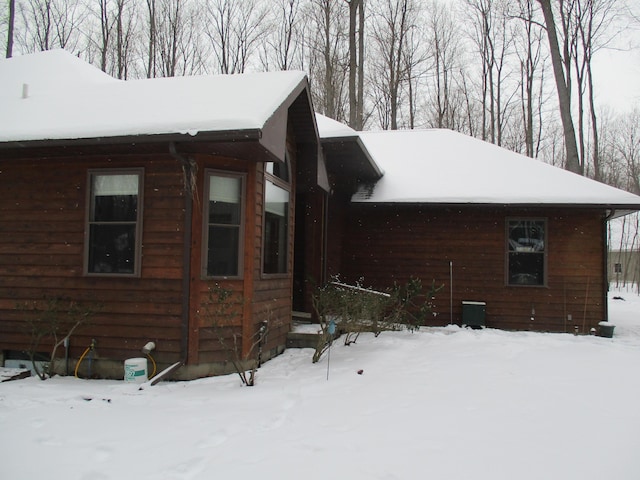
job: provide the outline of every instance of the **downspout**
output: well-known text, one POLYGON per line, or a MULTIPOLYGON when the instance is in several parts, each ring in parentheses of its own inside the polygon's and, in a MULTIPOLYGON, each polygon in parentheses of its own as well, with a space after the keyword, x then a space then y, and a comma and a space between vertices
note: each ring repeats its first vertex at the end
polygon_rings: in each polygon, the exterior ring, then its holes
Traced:
POLYGON ((197 167, 195 161, 178 153, 176 149, 175 142, 169 142, 169 152, 172 157, 179 162, 183 171, 184 191, 184 219, 183 230, 184 234, 183 245, 183 265, 182 288, 183 295, 181 309, 181 363, 186 364, 188 357, 188 343, 189 327, 190 305, 191 252, 192 234, 192 215, 193 211, 194 181, 197 171, 197 167))
POLYGON ((603 288, 604 306, 605 318, 601 319, 604 321, 608 321, 608 301, 609 281, 608 277, 609 271, 608 263, 609 250, 607 228, 607 224, 610 219, 615 215, 615 209, 611 209, 609 213, 605 215, 602 228, 604 229, 602 233, 604 240, 604 246, 603 263, 604 277, 603 288))

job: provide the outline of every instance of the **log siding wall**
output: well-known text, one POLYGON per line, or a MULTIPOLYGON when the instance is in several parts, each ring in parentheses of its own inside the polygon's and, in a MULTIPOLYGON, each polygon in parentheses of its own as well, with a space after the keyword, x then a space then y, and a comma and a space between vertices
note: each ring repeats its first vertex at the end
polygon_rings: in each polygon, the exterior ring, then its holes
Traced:
MULTIPOLYGON (((28 348, 30 338, 24 333, 23 312, 16 306, 20 303, 44 302, 44 298, 59 298, 87 305, 100 305, 89 324, 71 338, 69 356, 77 359, 94 337, 97 341, 96 359, 105 358, 122 360, 132 356, 139 356, 141 347, 149 340, 157 341, 162 349, 158 351, 157 361, 167 363, 180 359, 180 341, 183 202, 182 177, 179 165, 169 156, 132 155, 123 157, 91 156, 67 158, 34 159, 0 162, 0 318, 3 334, 2 349, 22 351, 28 348), (133 167, 144 168, 143 214, 142 251, 140 277, 85 275, 83 271, 84 262, 88 175, 90 169, 120 169, 133 167)), ((50 346, 44 343, 42 350, 48 354, 50 346)))
MULTIPOLYGON (((204 186, 204 170, 208 168, 246 173, 246 180, 243 252, 243 267, 242 278, 236 279, 212 278, 202 278, 200 274, 201 256, 205 253, 204 238, 202 234, 204 209, 199 204, 194 210, 192 253, 191 304, 191 317, 189 361, 194 364, 226 363, 234 353, 230 349, 234 344, 234 335, 243 339, 238 346, 241 358, 253 358, 258 354, 255 346, 251 352, 253 341, 263 321, 268 322, 268 333, 263 346, 263 358, 269 358, 281 352, 286 342, 286 338, 291 326, 293 258, 293 238, 295 211, 295 194, 290 196, 289 221, 288 270, 286 274, 264 275, 262 271, 265 179, 264 163, 200 155, 198 159, 198 190, 202 193, 204 186), (216 327, 216 306, 210 304, 210 291, 218 287, 233 292, 230 318, 225 321, 226 328, 216 327), (193 271, 193 266, 198 266, 197 270, 193 271)), ((295 154, 291 153, 292 193, 295 188, 295 154)))
POLYGON ((556 332, 573 331, 576 325, 584 334, 606 318, 605 298, 603 217, 601 212, 590 210, 503 209, 497 208, 433 208, 413 206, 354 206, 349 209, 344 229, 341 272, 349 282, 364 278, 364 284, 379 288, 388 288, 396 281, 404 284, 411 276, 420 277, 426 285, 433 280, 444 288, 436 295, 436 315, 433 325, 445 325, 453 318, 454 323, 461 323, 462 301, 486 301, 486 323, 488 327, 556 332), (547 283, 544 287, 507 286, 506 281, 506 221, 510 218, 543 218, 547 220, 546 273, 547 283), (453 282, 450 278, 450 261, 453 266, 453 282), (453 302, 450 298, 451 282, 453 286, 453 302))

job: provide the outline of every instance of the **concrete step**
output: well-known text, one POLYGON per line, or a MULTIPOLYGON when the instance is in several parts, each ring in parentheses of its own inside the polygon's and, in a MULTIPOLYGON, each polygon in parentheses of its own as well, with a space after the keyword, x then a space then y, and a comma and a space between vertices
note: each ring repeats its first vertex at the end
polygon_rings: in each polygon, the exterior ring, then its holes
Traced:
POLYGON ((292 332, 288 332, 286 346, 288 348, 316 348, 318 344, 320 334, 316 333, 292 332))

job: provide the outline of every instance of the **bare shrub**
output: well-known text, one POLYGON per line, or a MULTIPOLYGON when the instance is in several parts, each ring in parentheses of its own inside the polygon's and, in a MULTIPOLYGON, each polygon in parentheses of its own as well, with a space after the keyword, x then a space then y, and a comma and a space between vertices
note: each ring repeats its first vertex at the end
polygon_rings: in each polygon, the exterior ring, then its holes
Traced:
POLYGON ((45 380, 53 375, 55 371, 56 354, 59 347, 73 334, 79 329, 87 324, 95 313, 101 309, 101 305, 93 304, 82 304, 75 301, 56 297, 46 297, 41 301, 35 301, 19 303, 16 307, 27 314, 25 324, 31 340, 27 353, 36 373, 41 380, 45 380), (49 358, 43 369, 38 366, 38 352, 41 350, 43 343, 52 342, 52 350, 49 358))
POLYGON ((226 354, 228 360, 233 366, 243 385, 250 386, 255 386, 257 368, 261 366, 262 347, 268 335, 269 324, 268 320, 263 321, 251 336, 251 342, 247 351, 243 353, 243 333, 233 332, 233 327, 241 313, 239 308, 244 302, 242 297, 234 296, 232 291, 216 283, 213 287, 209 288, 207 305, 204 313, 206 322, 212 326, 214 335, 226 354))
POLYGON ((314 363, 318 361, 331 344, 336 334, 345 334, 345 346, 355 343, 361 332, 370 332, 377 336, 384 331, 400 330, 406 328, 413 331, 419 328, 433 312, 433 302, 436 294, 443 286, 436 287, 434 280, 429 290, 425 294, 421 279, 412 278, 404 285, 396 285, 387 291, 383 292, 363 287, 362 279, 354 285, 344 284, 336 278, 331 282, 318 288, 312 298, 314 310, 319 320, 321 329, 313 358, 314 363), (335 333, 331 332, 335 324, 335 333))

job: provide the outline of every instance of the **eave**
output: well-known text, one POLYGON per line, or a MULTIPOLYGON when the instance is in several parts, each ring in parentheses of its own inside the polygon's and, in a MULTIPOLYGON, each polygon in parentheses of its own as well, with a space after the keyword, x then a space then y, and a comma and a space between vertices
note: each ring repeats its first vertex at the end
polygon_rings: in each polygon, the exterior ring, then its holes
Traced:
POLYGON ((380 179, 383 175, 382 171, 371 156, 361 140, 359 136, 349 136, 345 137, 330 137, 321 139, 321 143, 326 154, 327 169, 331 173, 347 177, 354 180, 358 183, 363 183, 374 182, 380 179))
POLYGON ((536 203, 516 202, 512 203, 506 202, 482 202, 478 203, 470 202, 431 202, 427 201, 379 202, 357 201, 352 200, 351 204, 355 206, 366 208, 374 208, 378 206, 393 206, 400 207, 405 206, 449 209, 466 208, 492 208, 522 210, 539 210, 543 209, 556 210, 593 210, 605 212, 608 219, 623 216, 636 211, 640 211, 640 205, 628 204, 617 204, 609 203, 605 204, 591 203, 536 203))

